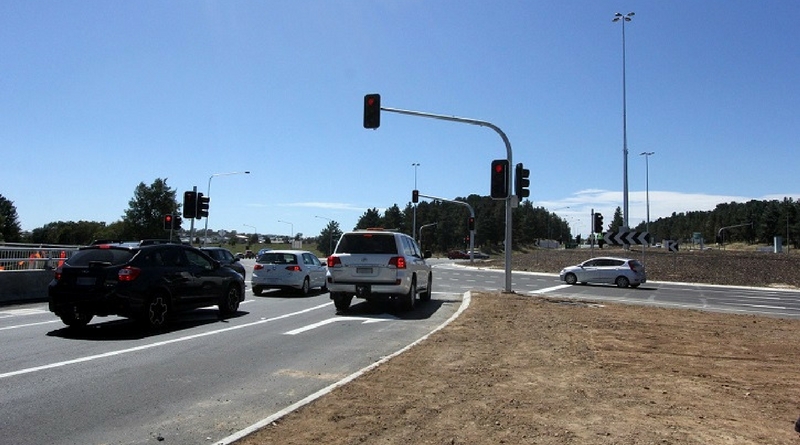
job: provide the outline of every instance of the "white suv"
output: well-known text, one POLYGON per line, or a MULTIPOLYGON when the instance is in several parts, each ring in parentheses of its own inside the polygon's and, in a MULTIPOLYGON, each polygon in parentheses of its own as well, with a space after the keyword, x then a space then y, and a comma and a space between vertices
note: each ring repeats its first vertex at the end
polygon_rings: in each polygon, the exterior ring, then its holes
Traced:
POLYGON ((416 241, 406 234, 376 229, 345 232, 338 241, 335 251, 327 260, 327 285, 338 312, 346 311, 350 306, 353 296, 371 301, 391 301, 399 303, 403 309, 413 310, 418 293, 421 301, 428 301, 431 297, 432 276, 431 267, 425 260, 431 256, 429 252, 422 254, 416 241))

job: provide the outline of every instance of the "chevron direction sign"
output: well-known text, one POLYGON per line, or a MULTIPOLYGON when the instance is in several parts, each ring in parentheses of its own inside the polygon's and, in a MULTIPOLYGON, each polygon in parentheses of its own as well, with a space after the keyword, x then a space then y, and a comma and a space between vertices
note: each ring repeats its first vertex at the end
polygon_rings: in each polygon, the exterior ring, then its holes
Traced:
POLYGON ((650 234, 647 232, 642 232, 628 231, 626 232, 606 232, 604 235, 604 239, 607 243, 615 245, 649 244, 650 238, 650 234))

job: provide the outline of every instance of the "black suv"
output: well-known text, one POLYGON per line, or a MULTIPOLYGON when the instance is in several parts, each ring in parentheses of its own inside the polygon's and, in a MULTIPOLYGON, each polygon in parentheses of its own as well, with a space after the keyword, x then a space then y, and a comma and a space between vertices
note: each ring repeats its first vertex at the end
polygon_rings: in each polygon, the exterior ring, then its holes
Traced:
POLYGON ((224 266, 229 267, 239 273, 244 279, 246 276, 246 272, 244 266, 240 263, 240 259, 234 256, 228 249, 220 247, 202 247, 200 249, 214 259, 220 262, 224 266))
POLYGON ((121 243, 94 245, 82 248, 56 269, 54 278, 49 285, 49 307, 66 325, 75 327, 86 326, 94 316, 117 315, 140 320, 152 327, 163 326, 175 312, 214 305, 218 305, 221 317, 234 314, 244 299, 245 286, 242 276, 194 247, 178 244, 140 244, 121 243))

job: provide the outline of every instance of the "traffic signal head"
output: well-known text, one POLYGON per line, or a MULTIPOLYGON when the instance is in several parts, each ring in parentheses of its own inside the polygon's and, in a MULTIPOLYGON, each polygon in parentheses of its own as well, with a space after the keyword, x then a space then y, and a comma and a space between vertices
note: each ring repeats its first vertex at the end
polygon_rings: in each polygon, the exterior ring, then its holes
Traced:
POLYGON ((209 212, 209 205, 210 197, 205 196, 201 193, 197 193, 197 209, 195 217, 199 219, 203 217, 207 217, 209 212))
POLYGON ((163 226, 164 230, 172 230, 173 224, 173 215, 169 214, 163 216, 163 226))
POLYGON ((509 162, 505 159, 491 161, 491 197, 494 199, 507 199, 509 195, 509 162))
POLYGON ((418 203, 419 199, 419 194, 418 190, 413 190, 412 193, 412 202, 414 203, 418 203))
POLYGON ((363 127, 369 129, 377 129, 380 125, 380 111, 381 107, 380 102, 380 94, 367 94, 364 98, 364 112, 363 127))
POLYGON ((475 230, 475 218, 470 216, 468 219, 468 230, 473 231, 475 230))
POLYGON ((593 216, 594 229, 594 233, 603 233, 603 215, 599 213, 595 213, 593 216))
POLYGON ((197 192, 193 191, 187 191, 184 193, 183 208, 183 217, 188 218, 195 218, 197 210, 197 192))
POLYGON ((530 184, 530 180, 528 178, 531 170, 524 168, 522 163, 517 163, 515 169, 515 194, 521 201, 521 199, 530 195, 528 188, 530 184))
POLYGON ((180 215, 176 214, 177 215, 173 215, 172 224, 172 229, 177 231, 181 229, 182 219, 180 215))

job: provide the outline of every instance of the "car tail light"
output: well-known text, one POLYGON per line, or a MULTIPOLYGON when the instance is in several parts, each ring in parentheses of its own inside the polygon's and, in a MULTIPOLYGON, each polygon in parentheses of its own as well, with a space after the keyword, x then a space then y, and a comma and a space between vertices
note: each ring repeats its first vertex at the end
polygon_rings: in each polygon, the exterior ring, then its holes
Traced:
POLYGON ((61 267, 57 267, 59 268, 55 269, 54 278, 56 281, 60 281, 60 280, 62 276, 62 269, 61 267))
POLYGON ((259 270, 263 269, 263 265, 257 263, 256 265, 255 263, 254 270, 259 270))
POLYGON ((299 272, 302 270, 300 266, 298 265, 289 265, 291 266, 287 266, 285 269, 291 272, 299 272))
POLYGON ((327 267, 331 268, 336 266, 337 265, 341 265, 341 259, 337 256, 332 255, 327 258, 327 267))
POLYGON ((141 269, 131 266, 127 266, 127 267, 120 269, 118 273, 118 277, 119 281, 128 282, 133 281, 141 274, 141 269))
POLYGON ((405 269, 406 267, 406 263, 405 258, 401 256, 396 256, 398 257, 393 257, 389 260, 389 264, 390 266, 394 266, 398 269, 405 269))

